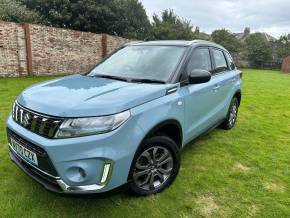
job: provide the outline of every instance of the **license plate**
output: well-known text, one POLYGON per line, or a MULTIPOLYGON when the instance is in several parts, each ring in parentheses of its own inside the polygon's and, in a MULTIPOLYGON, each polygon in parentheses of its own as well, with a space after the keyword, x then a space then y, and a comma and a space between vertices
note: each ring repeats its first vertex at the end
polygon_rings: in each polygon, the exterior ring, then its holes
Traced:
POLYGON ((15 140, 12 137, 11 140, 11 145, 16 153, 24 159, 31 163, 35 165, 38 165, 37 155, 33 152, 26 148, 20 144, 15 140))

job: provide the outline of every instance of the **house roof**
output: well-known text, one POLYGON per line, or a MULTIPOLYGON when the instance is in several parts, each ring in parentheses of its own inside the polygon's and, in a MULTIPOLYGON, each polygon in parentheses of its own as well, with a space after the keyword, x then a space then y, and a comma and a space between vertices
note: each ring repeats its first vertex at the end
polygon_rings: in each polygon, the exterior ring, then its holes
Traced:
MULTIPOLYGON (((240 33, 233 33, 237 39, 244 41, 245 40, 253 33, 250 32, 250 28, 248 27, 246 28, 245 28, 244 32, 240 33)), ((277 40, 276 38, 272 36, 265 32, 257 32, 261 34, 262 34, 263 37, 268 41, 273 41, 277 40)))

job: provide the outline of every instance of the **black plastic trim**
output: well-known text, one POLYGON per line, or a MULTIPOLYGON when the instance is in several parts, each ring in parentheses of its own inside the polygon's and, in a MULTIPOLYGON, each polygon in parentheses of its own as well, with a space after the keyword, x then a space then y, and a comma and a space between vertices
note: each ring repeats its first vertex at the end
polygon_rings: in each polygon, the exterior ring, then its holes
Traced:
POLYGON ((15 140, 19 142, 21 145, 34 152, 38 155, 39 160, 39 164, 38 168, 41 170, 50 174, 53 176, 57 177, 58 176, 57 172, 48 155, 46 151, 42 148, 28 141, 14 132, 8 128, 7 129, 7 133, 8 141, 10 144, 10 139, 11 137, 15 140))
POLYGON ((183 134, 181 125, 177 120, 171 119, 169 120, 167 120, 160 123, 153 127, 146 135, 142 141, 141 145, 147 138, 148 138, 153 135, 153 134, 157 132, 157 130, 167 125, 168 125, 172 124, 177 126, 179 130, 180 141, 180 145, 177 146, 180 148, 182 147, 183 139, 183 134))
POLYGON ((48 190, 51 191, 58 193, 62 193, 62 191, 56 181, 48 177, 31 167, 15 155, 13 151, 11 149, 10 151, 10 159, 21 169, 29 176, 42 185, 48 190))

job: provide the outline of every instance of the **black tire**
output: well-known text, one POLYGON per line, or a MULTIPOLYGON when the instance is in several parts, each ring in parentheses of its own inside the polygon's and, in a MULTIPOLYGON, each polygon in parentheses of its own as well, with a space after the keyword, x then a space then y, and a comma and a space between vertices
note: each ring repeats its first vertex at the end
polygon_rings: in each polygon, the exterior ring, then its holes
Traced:
POLYGON ((145 140, 136 153, 130 170, 128 183, 131 194, 142 196, 154 194, 158 193, 162 191, 170 185, 175 179, 179 171, 180 165, 180 153, 177 144, 173 140, 166 136, 155 136, 146 140, 145 140), (153 183, 151 183, 151 180, 153 176, 153 183))
POLYGON ((222 129, 229 130, 233 128, 236 122, 238 114, 239 104, 239 99, 238 101, 237 97, 233 97, 233 98, 230 105, 227 116, 223 123, 220 126, 222 129))

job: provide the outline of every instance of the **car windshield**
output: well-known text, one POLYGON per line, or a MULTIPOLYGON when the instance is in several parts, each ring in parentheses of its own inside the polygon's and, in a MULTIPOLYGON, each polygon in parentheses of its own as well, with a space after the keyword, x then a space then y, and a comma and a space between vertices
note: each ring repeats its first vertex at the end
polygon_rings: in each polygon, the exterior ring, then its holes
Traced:
POLYGON ((171 46, 133 46, 128 46, 121 49, 116 52, 110 56, 104 61, 97 65, 87 76, 99 76, 110 77, 114 79, 120 78, 126 80, 139 80, 140 82, 145 81, 149 82, 152 81, 160 81, 166 82, 174 71, 184 52, 187 47, 171 46))

